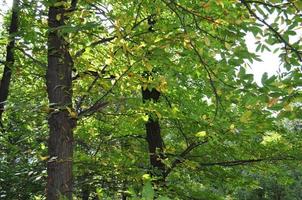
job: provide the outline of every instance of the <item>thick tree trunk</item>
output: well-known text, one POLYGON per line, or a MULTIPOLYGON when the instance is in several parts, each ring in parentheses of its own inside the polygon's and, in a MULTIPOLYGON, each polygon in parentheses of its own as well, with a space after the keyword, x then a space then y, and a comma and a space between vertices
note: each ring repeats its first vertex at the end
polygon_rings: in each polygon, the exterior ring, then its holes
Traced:
MULTIPOLYGON (((73 185, 72 174, 73 148, 73 132, 72 130, 75 126, 75 121, 70 116, 68 110, 72 108, 72 79, 71 75, 72 71, 73 63, 72 59, 68 51, 68 45, 57 28, 64 25, 64 10, 63 6, 50 6, 48 14, 48 24, 49 28, 48 41, 48 67, 46 75, 46 79, 47 89, 51 112, 50 112, 48 121, 50 130, 48 144, 49 160, 47 166, 48 179, 47 180, 47 200, 55 200, 59 199, 63 196, 68 199, 72 199, 72 183, 73 185)), ((56 2, 62 2, 61 0, 57 0, 56 2)))
POLYGON ((14 64, 15 59, 14 58, 15 37, 15 33, 16 34, 18 30, 19 14, 19 5, 20 1, 18 0, 14 0, 13 3, 11 20, 9 30, 9 42, 7 46, 6 55, 5 65, 4 70, 1 81, 0 90, 0 121, 2 121, 2 116, 4 111, 4 107, 5 103, 7 100, 9 92, 9 88, 11 80, 11 75, 12 73, 11 68, 14 64))
MULTIPOLYGON (((147 139, 150 157, 150 161, 151 165, 154 169, 154 175, 161 176, 163 175, 165 170, 165 166, 163 162, 161 161, 164 159, 163 148, 163 141, 161 136, 160 125, 157 116, 152 116, 154 115, 150 114, 148 120, 145 125, 146 129, 147 139)), ((145 102, 149 100, 156 102, 158 101, 160 96, 160 92, 153 88, 151 91, 142 89, 143 102, 144 101, 145 102)))

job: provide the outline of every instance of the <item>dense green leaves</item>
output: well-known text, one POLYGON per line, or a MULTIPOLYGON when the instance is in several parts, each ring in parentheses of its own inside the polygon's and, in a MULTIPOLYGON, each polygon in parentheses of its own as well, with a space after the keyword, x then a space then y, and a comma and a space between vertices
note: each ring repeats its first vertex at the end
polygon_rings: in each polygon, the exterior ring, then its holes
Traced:
MULTIPOLYGON (((65 25, 57 28, 58 33, 65 41, 73 60, 73 107, 57 108, 67 110, 71 118, 78 121, 74 132, 74 199, 86 197, 104 199, 249 199, 256 195, 271 199, 279 190, 282 199, 299 199, 298 189, 300 185, 298 173, 301 147, 301 71, 301 44, 299 27, 301 23, 301 1, 286 2, 277 0, 264 1, 228 0, 196 2, 187 0, 171 1, 160 0, 112 1, 94 1, 87 0, 78 2, 76 9, 67 11, 65 25), (151 117, 158 118, 164 143, 163 162, 168 170, 163 184, 158 177, 141 178, 155 170, 150 166, 145 124, 151 117), (253 75, 246 69, 255 61, 260 61, 259 53, 270 50, 279 56, 283 67, 280 73, 273 76, 264 73, 260 84, 255 83, 253 75), (154 89, 161 93, 159 101, 142 102, 141 91, 154 89), (256 38, 256 52, 250 52, 246 45, 246 35, 251 32, 256 38)), ((50 159, 47 154, 47 144, 48 132, 47 115, 57 111, 49 108, 45 86, 45 76, 47 61, 47 35, 51 30, 47 29, 47 13, 49 1, 29 1, 22 1, 20 27, 15 54, 16 62, 13 68, 13 80, 5 110, 0 139, 1 156, 0 161, 0 199, 44 199, 45 173, 46 162, 50 159), (18 192, 12 188, 25 188, 18 192)), ((9 40, 6 29, 1 28, 0 61, 4 61, 5 45, 9 40)), ((58 0, 56 6, 63 6, 58 0)), ((5 18, 6 27, 10 22, 5 18)), ((64 5, 69 8, 72 2, 64 5)))

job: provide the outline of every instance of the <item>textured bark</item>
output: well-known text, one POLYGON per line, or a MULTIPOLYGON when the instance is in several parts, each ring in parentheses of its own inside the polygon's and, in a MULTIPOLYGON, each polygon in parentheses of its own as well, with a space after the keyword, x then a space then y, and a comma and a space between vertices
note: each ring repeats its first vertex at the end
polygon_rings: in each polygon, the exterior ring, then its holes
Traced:
MULTIPOLYGON (((153 116, 149 113, 149 118, 145 125, 146 129, 147 139, 150 157, 150 162, 152 166, 155 170, 155 175, 161 176, 163 175, 165 170, 165 166, 163 162, 161 161, 164 159, 163 148, 163 141, 161 136, 160 125, 157 117, 153 116)), ((156 102, 158 101, 160 96, 160 92, 153 88, 150 92, 147 88, 146 90, 142 90, 143 101, 145 102, 149 100, 156 102)))
POLYGON ((15 37, 15 33, 16 34, 18 30, 19 14, 19 5, 20 1, 18 0, 14 0, 13 3, 11 20, 9 30, 9 36, 10 40, 7 46, 6 51, 6 57, 3 75, 2 76, 0 88, 0 121, 2 121, 2 117, 4 110, 5 103, 7 100, 9 93, 9 88, 11 80, 11 75, 12 73, 11 68, 14 64, 15 59, 14 58, 15 37))
MULTIPOLYGON (((47 89, 51 112, 48 119, 49 127, 48 151, 50 158, 47 165, 47 171, 48 175, 47 184, 47 200, 55 200, 59 199, 63 196, 68 199, 72 199, 72 183, 73 185, 72 174, 73 146, 73 132, 72 130, 75 126, 75 121, 70 118, 67 107, 72 108, 72 76, 71 78, 73 62, 68 50, 68 45, 57 28, 64 25, 64 7, 54 7, 50 6, 48 14, 48 24, 49 28, 48 41, 48 66, 46 76, 47 89)), ((61 3, 61 0, 56 1, 61 3)))

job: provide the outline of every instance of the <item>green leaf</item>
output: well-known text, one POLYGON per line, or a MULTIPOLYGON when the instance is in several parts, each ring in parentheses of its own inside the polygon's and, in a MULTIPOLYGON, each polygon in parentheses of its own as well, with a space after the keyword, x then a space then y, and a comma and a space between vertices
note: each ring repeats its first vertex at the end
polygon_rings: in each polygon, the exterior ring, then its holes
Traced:
POLYGON ((262 85, 265 85, 265 83, 268 78, 268 74, 266 71, 262 76, 261 81, 262 85))
POLYGON ((145 200, 153 200, 154 198, 154 190, 152 186, 151 181, 147 181, 149 182, 146 182, 143 188, 142 192, 142 196, 144 199, 145 200))

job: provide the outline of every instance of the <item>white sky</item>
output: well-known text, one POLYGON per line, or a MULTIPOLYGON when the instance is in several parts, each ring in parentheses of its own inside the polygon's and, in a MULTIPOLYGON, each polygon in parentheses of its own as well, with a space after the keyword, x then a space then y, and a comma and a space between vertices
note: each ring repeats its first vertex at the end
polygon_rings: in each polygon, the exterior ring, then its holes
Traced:
MULTIPOLYGON (((263 61, 255 61, 251 64, 251 68, 246 69, 248 73, 250 73, 254 74, 254 80, 259 84, 261 83, 261 79, 263 74, 267 72, 269 77, 278 73, 276 72, 282 70, 280 67, 280 60, 277 54, 272 53, 274 49, 270 52, 266 50, 262 51, 264 52, 259 52, 256 54, 260 55, 260 59, 263 61)), ((254 37, 252 33, 248 33, 246 37, 245 36, 247 46, 250 52, 255 52, 257 45, 254 43, 258 40, 254 37)))
MULTIPOLYGON (((279 69, 280 71, 280 62, 277 54, 274 54, 265 50, 263 53, 259 53, 262 62, 255 61, 252 65, 251 63, 251 68, 246 70, 248 71, 247 72, 254 74, 254 78, 257 83, 260 84, 261 80, 260 82, 263 73, 267 72, 269 76, 276 74, 279 69)), ((246 42, 248 47, 251 52, 255 52, 256 46, 255 44, 256 40, 251 33, 246 36, 246 42)), ((12 6, 12 1, 14 0, 0 0, 1 15, 0 16, 0 26, 2 19, 1 21, 3 11, 7 10, 8 8, 12 6)))

